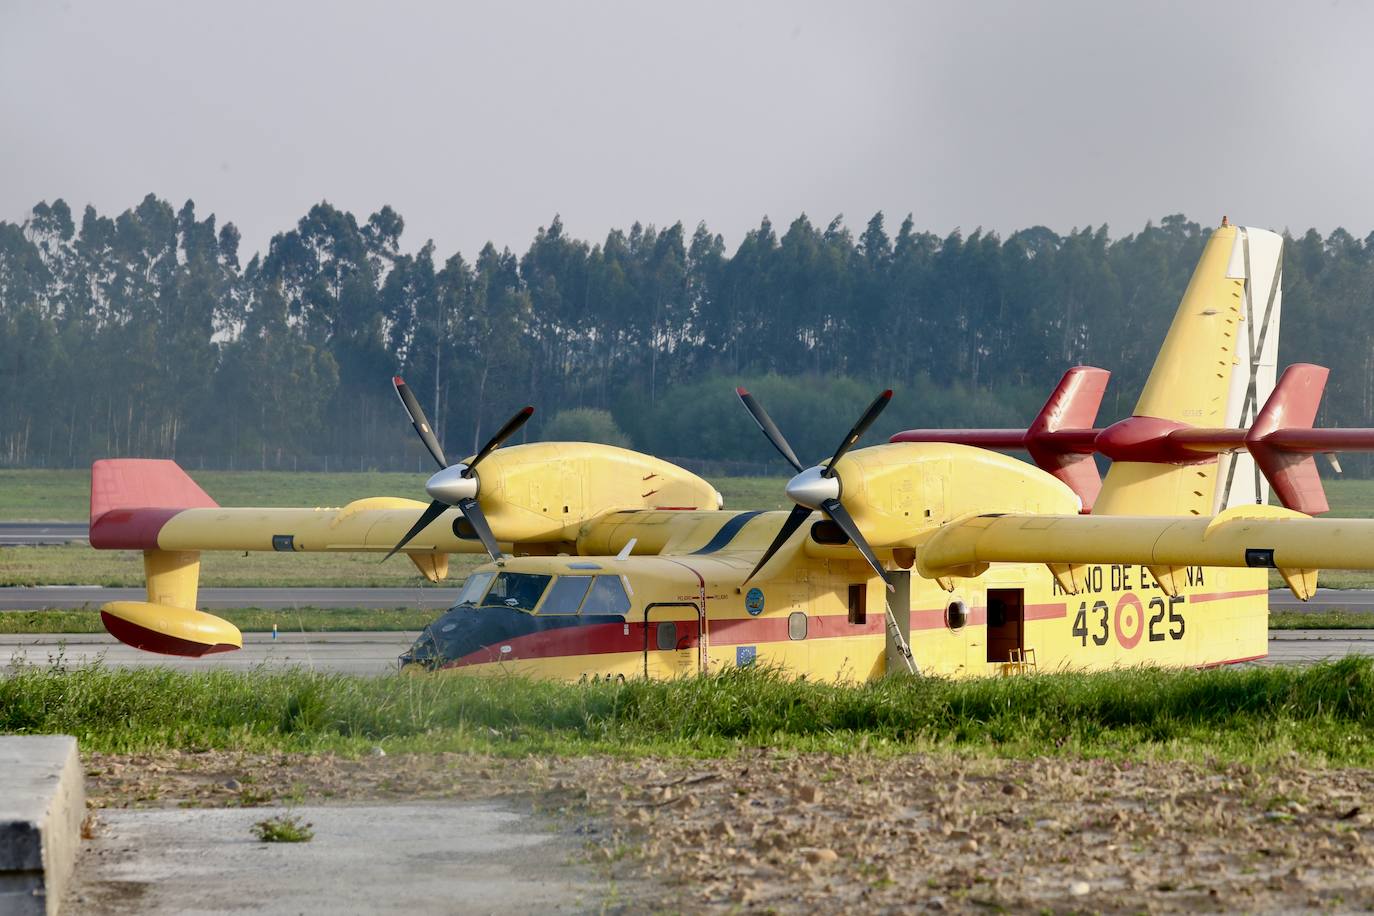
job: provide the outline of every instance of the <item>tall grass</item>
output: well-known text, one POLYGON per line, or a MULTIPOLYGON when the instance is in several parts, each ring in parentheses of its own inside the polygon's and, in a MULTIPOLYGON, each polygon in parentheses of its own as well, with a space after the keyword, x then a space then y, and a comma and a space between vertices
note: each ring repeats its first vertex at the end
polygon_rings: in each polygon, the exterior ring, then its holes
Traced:
POLYGON ((1068 753, 1261 760, 1292 752, 1330 763, 1374 763, 1374 661, 1351 658, 1310 667, 1184 672, 1149 669, 978 680, 894 679, 850 687, 789 680, 769 670, 733 670, 719 675, 668 682, 567 685, 508 679, 430 676, 362 678, 302 671, 181 673, 168 670, 21 668, 0 681, 0 733, 74 733, 88 750, 132 752, 171 748, 357 752, 380 743, 392 750, 468 750, 515 754, 530 752, 718 755, 752 744, 804 750, 899 750, 939 748, 1018 755, 1068 753))

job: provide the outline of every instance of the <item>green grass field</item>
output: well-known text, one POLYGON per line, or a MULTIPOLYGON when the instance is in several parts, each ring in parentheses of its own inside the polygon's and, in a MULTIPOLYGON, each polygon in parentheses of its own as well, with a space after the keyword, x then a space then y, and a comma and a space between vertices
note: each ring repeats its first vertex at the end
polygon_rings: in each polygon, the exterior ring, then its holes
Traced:
POLYGON ((1304 668, 1191 671, 1136 669, 1087 675, 1051 674, 1012 678, 959 680, 896 678, 849 687, 790 680, 765 670, 734 669, 719 675, 681 680, 575 685, 458 676, 406 675, 360 678, 300 671, 179 673, 169 670, 62 669, 60 660, 0 678, 0 734, 75 734, 86 751, 131 753, 169 749, 363 753, 377 745, 393 752, 468 751, 517 755, 525 753, 714 756, 757 745, 790 751, 887 752, 939 749, 1017 757, 1062 755, 1267 762, 1294 754, 1318 764, 1374 765, 1374 660, 1353 658, 1304 668))

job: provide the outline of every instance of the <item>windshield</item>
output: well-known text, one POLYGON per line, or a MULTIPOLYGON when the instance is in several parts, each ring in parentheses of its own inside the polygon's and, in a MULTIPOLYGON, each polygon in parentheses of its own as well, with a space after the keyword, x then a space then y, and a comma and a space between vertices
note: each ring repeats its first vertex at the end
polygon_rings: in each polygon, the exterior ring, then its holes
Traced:
POLYGON ((454 606, 466 605, 475 606, 479 602, 487 587, 495 576, 494 572, 477 572, 469 576, 462 589, 454 606))
POLYGON ((539 601, 552 577, 548 575, 501 572, 496 578, 482 603, 487 606, 499 605, 531 612, 539 601))

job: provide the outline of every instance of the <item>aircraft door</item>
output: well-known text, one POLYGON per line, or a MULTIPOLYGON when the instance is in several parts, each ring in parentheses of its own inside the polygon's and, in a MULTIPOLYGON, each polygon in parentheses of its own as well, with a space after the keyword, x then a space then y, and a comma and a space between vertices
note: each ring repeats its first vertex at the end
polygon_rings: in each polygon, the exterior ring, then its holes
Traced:
POLYGON ((988 663, 1005 663, 1013 660, 1013 654, 1019 655, 1024 649, 1024 589, 988 588, 986 593, 987 599, 987 652, 986 659, 988 663))
POLYGON ((644 645, 644 675, 656 679, 667 679, 697 673, 699 660, 698 646, 699 642, 700 612, 695 602, 650 604, 645 608, 644 645))

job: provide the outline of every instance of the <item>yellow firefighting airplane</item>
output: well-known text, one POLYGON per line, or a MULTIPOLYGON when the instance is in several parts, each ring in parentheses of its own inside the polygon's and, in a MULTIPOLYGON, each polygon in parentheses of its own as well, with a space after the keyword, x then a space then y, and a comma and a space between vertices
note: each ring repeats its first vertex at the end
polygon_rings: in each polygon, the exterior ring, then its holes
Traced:
MULTIPOLYGON (((853 448, 892 396, 880 394, 827 462, 805 467, 759 404, 743 389, 738 394, 766 437, 797 472, 786 486, 792 512, 724 511, 719 493, 706 481, 663 460, 623 449, 584 443, 538 443, 499 448, 533 412, 526 407, 472 458, 450 465, 412 393, 398 378, 396 388, 420 437, 441 468, 425 486, 432 502, 373 496, 337 509, 221 508, 171 461, 105 460, 93 466, 90 539, 97 548, 143 551, 148 601, 110 603, 101 609, 109 632, 131 645, 157 652, 195 656, 240 648, 237 628, 196 608, 200 550, 403 551, 429 580, 445 578, 449 553, 488 551, 493 560, 468 577, 455 607, 432 623, 401 661, 425 668, 556 678, 678 676, 758 662, 817 678, 860 680, 903 671, 952 676, 1142 664, 1209 666, 1255 659, 1266 654, 1268 569, 1277 568, 1299 598, 1313 594, 1318 568, 1374 568, 1374 520, 1315 519, 1291 509, 1244 502, 1216 507, 1219 463, 1216 451, 1175 463, 1148 450, 1119 449, 1089 516, 1072 488, 1047 471, 986 449, 943 442, 900 442, 853 448)), ((1237 391, 1254 404, 1257 349, 1240 345, 1262 319, 1251 293, 1272 303, 1278 283, 1279 236, 1223 223, 1207 243, 1135 411, 1134 433, 1146 439, 1186 428, 1234 427, 1237 391), (1236 372, 1249 371, 1250 385, 1234 385, 1236 372)))

